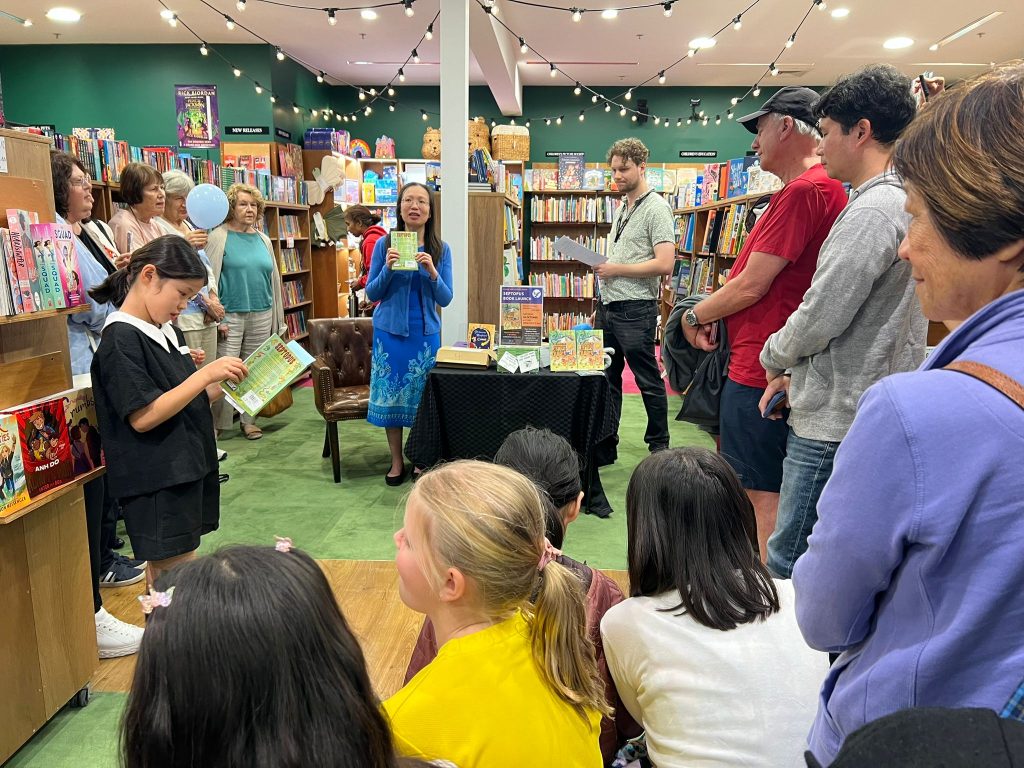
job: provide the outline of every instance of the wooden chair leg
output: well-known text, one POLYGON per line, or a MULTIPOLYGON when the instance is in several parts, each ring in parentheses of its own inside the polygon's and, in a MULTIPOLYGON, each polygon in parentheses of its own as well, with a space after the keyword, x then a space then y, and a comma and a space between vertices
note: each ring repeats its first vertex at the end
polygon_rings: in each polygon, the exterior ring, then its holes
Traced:
POLYGON ((328 427, 329 439, 334 481, 336 483, 340 483, 340 452, 337 422, 329 422, 328 427))
POLYGON ((325 458, 330 455, 330 423, 325 421, 325 437, 323 449, 322 453, 322 457, 325 458))

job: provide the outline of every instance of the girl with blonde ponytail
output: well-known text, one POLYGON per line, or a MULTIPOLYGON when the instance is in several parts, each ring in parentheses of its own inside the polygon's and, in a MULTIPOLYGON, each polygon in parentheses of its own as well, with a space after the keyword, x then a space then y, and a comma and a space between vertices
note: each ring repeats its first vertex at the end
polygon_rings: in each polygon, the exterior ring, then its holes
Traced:
POLYGON ((400 594, 406 605, 429 616, 437 634, 439 655, 385 704, 399 751, 406 756, 449 760, 462 768, 538 765, 557 765, 569 768, 597 768, 603 764, 599 747, 600 716, 609 712, 595 662, 593 645, 586 632, 584 595, 578 577, 553 559, 559 554, 546 540, 542 501, 534 484, 515 470, 483 462, 457 461, 424 474, 408 498, 403 529, 395 535, 400 594))

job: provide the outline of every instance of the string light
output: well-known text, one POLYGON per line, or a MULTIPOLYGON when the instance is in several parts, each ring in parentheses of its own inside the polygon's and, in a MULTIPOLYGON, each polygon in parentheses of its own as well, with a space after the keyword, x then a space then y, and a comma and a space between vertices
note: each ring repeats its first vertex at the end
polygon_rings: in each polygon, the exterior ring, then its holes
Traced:
POLYGON ((224 16, 226 28, 230 31, 235 30, 235 23, 229 16, 225 15, 224 16))
MULTIPOLYGON (((337 19, 336 14, 334 9, 327 9, 327 21, 330 26, 335 26, 337 23, 337 19)), ((377 16, 374 14, 374 18, 377 16)), ((363 18, 367 18, 364 15, 363 18)))
POLYGON ((263 90, 262 86, 257 82, 256 82, 254 87, 257 94, 262 94, 263 90))
POLYGON ((601 15, 602 19, 611 20, 617 18, 618 14, 618 10, 613 8, 602 10, 601 15))
POLYGON ((311 109, 311 116, 314 120, 318 115, 318 111, 315 109, 311 109))
POLYGON ((169 25, 173 28, 176 28, 178 23, 178 19, 176 14, 172 14, 172 15, 168 20, 169 25))
POLYGON ((790 36, 788 40, 786 41, 785 46, 787 49, 792 47, 794 45, 796 36, 795 33, 794 34, 790 36))
POLYGON ((413 49, 412 54, 412 59, 414 63, 419 64, 421 60, 417 49, 413 49))
POLYGON ((820 11, 824 11, 828 8, 824 0, 814 0, 814 4, 817 6, 820 11))
POLYGON ((246 0, 237 0, 236 7, 238 11, 243 12, 246 10, 246 0))
POLYGON ((529 128, 531 124, 531 122, 530 120, 526 120, 525 125, 526 128, 529 128))
POLYGON ((32 27, 33 23, 31 19, 25 18, 21 22, 24 27, 32 27))
POLYGON ((597 94, 593 94, 592 97, 592 103, 597 103, 598 99, 598 95, 597 94))
POLYGON ((368 104, 364 111, 364 116, 369 117, 372 112, 372 109, 368 104))
POLYGON ((400 82, 405 82, 405 76, 404 71, 401 67, 398 71, 398 77, 400 82))
POLYGON ((631 117, 632 122, 637 122, 638 119, 636 114, 633 114, 631 117))
POLYGON ((351 119, 352 122, 357 122, 357 115, 353 114, 352 114, 350 119, 351 119))
POLYGON ((727 119, 732 120, 733 118, 733 114, 732 110, 728 110, 727 113, 727 119))
POLYGON ((738 14, 733 20, 732 24, 735 31, 739 31, 742 27, 742 14, 738 14))
POLYGON ((523 37, 519 37, 520 51, 524 54, 528 52, 529 48, 526 43, 523 37))
POLYGON ((655 115, 654 122, 655 125, 659 125, 660 123, 660 117, 655 115))
POLYGON ((563 120, 563 116, 560 116, 556 118, 556 125, 561 125, 563 120))
POLYGON ((688 49, 687 54, 687 58, 692 58, 695 54, 695 50, 691 48, 692 49, 688 49))
POLYGON ((738 104, 739 100, 739 98, 734 96, 731 100, 731 104, 734 106, 738 104))
POLYGON ((433 39, 433 23, 429 24, 425 33, 424 34, 425 39, 429 41, 433 39))
POLYGON ((404 0, 404 6, 405 8, 404 12, 407 17, 411 17, 414 16, 415 12, 413 8, 411 0, 404 0))
POLYGON ((582 110, 580 110, 578 119, 582 123, 585 119, 585 112, 582 110))
POLYGON ((344 115, 342 119, 343 119, 343 122, 347 123, 351 120, 350 119, 348 115, 344 115))
POLYGON ((666 81, 666 76, 664 71, 660 71, 658 74, 658 80, 659 84, 664 84, 666 81))
POLYGON ((632 96, 632 90, 630 89, 625 93, 624 98, 627 100, 631 100, 632 96))
POLYGON ((721 123, 721 119, 720 115, 716 115, 716 119, 715 121, 716 125, 720 125, 721 123))
POLYGON ((619 115, 623 117, 626 115, 627 111, 625 107, 621 107, 623 108, 620 108, 619 115))
POLYGON ((582 18, 582 10, 575 8, 571 8, 571 17, 573 22, 580 22, 582 18))
POLYGON ((550 126, 551 124, 551 119, 549 118, 545 118, 545 125, 550 126))
POLYGON ((276 96, 272 94, 269 96, 270 103, 275 104, 277 100, 276 96))
POLYGON ((286 57, 284 53, 279 46, 276 50, 276 57, 278 61, 284 61, 286 57))
POLYGON ((550 77, 554 78, 555 77, 557 76, 557 68, 555 64, 554 63, 550 63, 550 77))
MULTIPOLYGON (((692 124, 692 118, 688 117, 686 121, 687 126, 692 124)), ((677 124, 678 126, 678 123, 677 124)))
POLYGON ((376 97, 378 94, 377 90, 373 87, 372 86, 369 90, 370 97, 371 96, 376 97))
POLYGON ((301 111, 297 104, 293 103, 293 112, 297 114, 301 111))
POLYGON ((512 126, 516 125, 515 124, 515 120, 513 116, 510 120, 509 124, 512 126))
POLYGON ((325 79, 325 72, 321 71, 317 74, 317 75, 316 79, 318 83, 323 83, 325 79))
POLYGON ((579 81, 576 81, 575 86, 573 91, 574 95, 579 96, 581 93, 581 85, 579 81))
POLYGON ((666 18, 671 17, 673 12, 672 2, 665 2, 663 7, 664 9, 663 13, 666 18))
POLYGON ((760 96, 761 90, 759 85, 755 85, 754 89, 753 89, 752 93, 755 98, 760 96))
POLYGON ((389 102, 389 111, 394 113, 395 109, 395 103, 393 102, 389 102))
POLYGON ((392 96, 392 98, 395 94, 395 89, 390 86, 387 88, 387 92, 388 96, 392 96))
POLYGON ((201 55, 206 56, 208 56, 209 50, 204 41, 199 48, 201 55))
POLYGON ((772 77, 774 77, 778 76, 779 72, 775 62, 773 62, 770 67, 770 73, 772 77))
POLYGON ((241 77, 242 73, 242 72, 239 68, 235 67, 233 69, 233 73, 236 78, 241 77))
MULTIPOLYGON (((677 118, 676 125, 676 127, 681 127, 682 125, 682 118, 677 118)), ((689 124, 691 120, 687 119, 687 124, 689 124)))
POLYGON ((490 123, 491 128, 496 127, 496 122, 493 118, 490 123))
POLYGON ((606 113, 611 111, 611 103, 606 101, 605 103, 604 110, 606 113))
POLYGON ((375 10, 368 8, 364 8, 360 13, 361 18, 366 21, 372 21, 377 19, 378 15, 375 10))
POLYGON ((361 101, 365 101, 366 97, 366 94, 361 88, 358 93, 358 99, 361 101))

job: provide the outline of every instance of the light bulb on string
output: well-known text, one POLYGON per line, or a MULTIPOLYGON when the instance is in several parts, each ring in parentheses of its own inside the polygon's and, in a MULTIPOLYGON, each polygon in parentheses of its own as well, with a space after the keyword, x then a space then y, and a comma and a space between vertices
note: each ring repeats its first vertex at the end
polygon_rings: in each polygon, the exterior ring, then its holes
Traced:
POLYGON ((491 128, 496 127, 496 125, 497 125, 495 120, 493 118, 490 123, 491 128))
POLYGON ((526 120, 525 125, 526 128, 529 128, 531 124, 531 122, 530 120, 526 120))
POLYGON ((246 10, 246 0, 237 0, 236 7, 238 11, 243 12, 246 10))
POLYGON ((597 94, 593 94, 592 97, 592 103, 597 103, 598 99, 599 98, 597 94))
POLYGON ((365 101, 366 97, 365 93, 361 88, 358 93, 358 99, 361 101, 365 101))
POLYGON ((660 117, 656 116, 655 116, 654 120, 654 124, 657 125, 661 124, 660 123, 660 117))
POLYGON ((295 104, 293 102, 293 112, 297 115, 300 111, 299 107, 295 104))
POLYGON ((325 72, 321 71, 317 74, 317 75, 316 79, 318 83, 323 83, 325 79, 325 72))
POLYGON ((172 28, 176 28, 178 23, 178 19, 176 14, 172 14, 168 20, 168 23, 172 28))
POLYGON ((571 11, 571 17, 573 22, 580 22, 582 17, 582 11, 574 7, 571 11))
POLYGON ((395 89, 390 86, 387 88, 387 92, 388 96, 394 96, 395 94, 395 89))
POLYGON ((631 117, 631 121, 633 122, 637 122, 638 119, 636 114, 633 114, 631 117))
POLYGON ((550 126, 551 124, 551 119, 549 118, 545 118, 545 125, 550 126))
POLYGON ((201 55, 206 56, 208 56, 209 50, 204 41, 199 48, 201 55))
POLYGON ((624 98, 627 100, 631 100, 632 96, 632 90, 630 89, 625 93, 624 98))
POLYGON ((225 15, 224 16, 226 28, 230 31, 235 29, 235 23, 229 16, 225 15))
POLYGON ((720 125, 721 123, 721 117, 720 115, 716 115, 715 125, 720 125))
POLYGON ((739 100, 739 98, 734 96, 731 100, 731 104, 734 106, 738 104, 739 100))
POLYGON ((752 94, 755 98, 760 96, 761 90, 759 85, 755 85, 752 94))
POLYGON ((511 126, 515 126, 515 120, 513 116, 511 119, 510 117, 509 124, 511 126))
POLYGON ((623 117, 626 115, 627 111, 625 107, 621 107, 623 108, 620 108, 619 115, 623 117))
POLYGON ((664 71, 660 71, 658 75, 658 80, 659 84, 664 84, 666 81, 666 76, 664 71))
POLYGON ((284 53, 279 46, 276 50, 276 57, 278 61, 284 61, 286 57, 284 53))
POLYGON ((581 85, 579 81, 576 82, 576 83, 573 91, 574 95, 579 96, 581 93, 581 85))
POLYGON ((787 49, 792 47, 794 45, 795 41, 796 34, 794 32, 788 39, 785 44, 785 46, 787 49))
POLYGON ((663 13, 666 18, 671 17, 673 12, 672 2, 665 2, 663 6, 663 13))
POLYGON ((405 76, 403 68, 399 68, 398 73, 398 78, 400 82, 405 82, 405 76))
POLYGON ((425 111, 421 109, 421 118, 424 122, 428 120, 428 115, 425 111))
POLYGON ((682 119, 681 118, 677 118, 676 125, 676 127, 681 127, 682 123, 682 119))
POLYGON ((692 124, 692 118, 688 117, 686 121, 687 126, 692 124))
POLYGON ((579 113, 579 117, 578 118, 581 123, 585 120, 585 113, 582 109, 579 113))
POLYGON ((775 62, 773 62, 770 67, 770 73, 772 77, 774 77, 778 76, 779 72, 775 62))
POLYGON ((404 4, 405 8, 404 12, 407 17, 411 17, 414 16, 415 12, 413 8, 411 0, 405 0, 404 4))
POLYGON ((419 64, 420 62, 420 58, 417 49, 413 49, 412 54, 412 59, 414 63, 419 64))
POLYGON ((233 73, 236 78, 241 77, 242 73, 242 72, 239 68, 235 67, 233 69, 233 73))
POLYGON ((256 94, 262 94, 263 90, 262 86, 257 82, 256 82, 254 86, 256 94))
POLYGON ((739 31, 742 27, 742 20, 741 15, 737 15, 733 20, 732 24, 734 30, 739 31))
POLYGON ((375 97, 379 94, 378 93, 377 90, 373 87, 372 86, 369 90, 369 95, 375 97))
POLYGON ((364 116, 369 117, 372 112, 372 109, 368 104, 364 111, 364 116))
POLYGON ((351 117, 351 121, 353 122, 357 122, 357 116, 356 114, 352 114, 351 117))
POLYGON ((424 38, 429 41, 433 39, 433 23, 428 25, 428 26, 424 34, 424 38))
POLYGON ((610 112, 611 108, 611 104, 608 102, 606 102, 604 108, 605 113, 610 112))
POLYGON ((727 119, 732 120, 733 118, 733 114, 732 110, 728 110, 727 113, 727 119))
POLYGON ((335 26, 337 23, 337 17, 334 9, 327 9, 327 21, 330 26, 335 26))
POLYGON ((563 118, 564 117, 560 116, 556 118, 556 125, 561 125, 562 123, 563 118))
POLYGON ((528 52, 529 48, 526 43, 523 37, 519 37, 520 51, 524 54, 528 52))
POLYGON ((692 58, 695 54, 695 50, 691 48, 692 49, 688 49, 687 53, 687 57, 688 57, 692 58))
POLYGON ((557 76, 557 68, 555 64, 554 63, 550 63, 550 77, 554 78, 555 77, 557 76))
POLYGON ((393 102, 389 102, 389 111, 394 113, 395 109, 395 103, 393 102))
POLYGON ((269 98, 270 103, 275 104, 277 100, 275 95, 271 94, 269 98))
POLYGON ((311 116, 314 120, 318 115, 318 111, 315 109, 311 109, 311 116))

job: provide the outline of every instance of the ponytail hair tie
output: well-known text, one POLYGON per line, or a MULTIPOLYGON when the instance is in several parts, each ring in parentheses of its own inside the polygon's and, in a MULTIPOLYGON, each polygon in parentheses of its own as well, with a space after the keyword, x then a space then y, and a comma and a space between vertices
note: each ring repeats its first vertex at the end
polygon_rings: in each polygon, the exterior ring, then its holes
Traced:
POLYGON ((150 588, 148 592, 138 597, 142 611, 146 615, 150 615, 156 607, 162 607, 166 608, 171 604, 173 592, 175 588, 172 586, 165 592, 160 592, 150 588))
POLYGON ((537 567, 538 572, 543 572, 546 565, 554 560, 562 554, 561 550, 556 549, 545 536, 544 545, 537 567))
POLYGON ((275 550, 279 552, 287 553, 291 551, 293 544, 292 539, 288 537, 281 537, 274 535, 275 543, 275 550))

